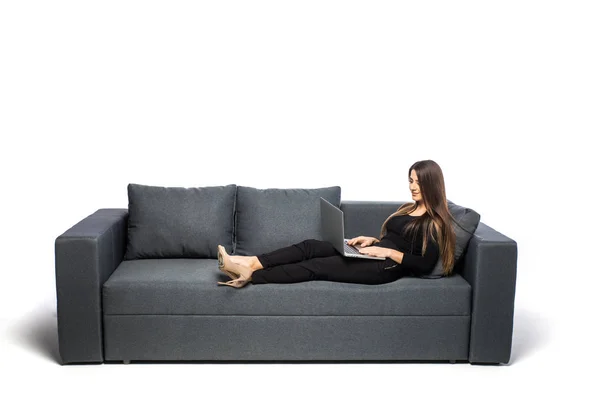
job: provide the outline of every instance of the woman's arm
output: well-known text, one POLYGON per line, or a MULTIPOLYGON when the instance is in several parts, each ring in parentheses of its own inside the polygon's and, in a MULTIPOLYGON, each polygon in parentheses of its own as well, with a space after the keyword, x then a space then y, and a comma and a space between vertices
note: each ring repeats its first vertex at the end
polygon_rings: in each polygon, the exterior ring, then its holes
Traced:
POLYGON ((430 241, 427 246, 425 254, 420 256, 409 253, 404 253, 393 249, 389 249, 389 258, 391 258, 399 264, 408 268, 417 274, 429 274, 434 268, 440 255, 439 246, 436 242, 430 241))
POLYGON ((403 260, 404 254, 403 252, 393 249, 389 248, 391 249, 387 249, 388 251, 388 255, 387 253, 386 258, 390 258, 392 259, 399 264, 401 264, 403 260))

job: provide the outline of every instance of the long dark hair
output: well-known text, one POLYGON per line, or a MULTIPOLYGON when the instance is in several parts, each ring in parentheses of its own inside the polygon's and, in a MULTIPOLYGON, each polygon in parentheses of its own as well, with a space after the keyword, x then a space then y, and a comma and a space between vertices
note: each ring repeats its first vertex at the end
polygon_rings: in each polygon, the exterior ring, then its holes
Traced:
MULTIPOLYGON (((452 273, 454 266, 456 235, 453 229, 451 221, 457 222, 449 211, 446 198, 444 178, 440 166, 432 160, 422 160, 414 163, 408 170, 408 179, 413 169, 418 178, 421 196, 426 212, 421 216, 410 220, 402 232, 408 237, 412 237, 411 243, 413 244, 418 231, 425 232, 421 248, 424 255, 426 251, 428 240, 432 240, 438 244, 443 266, 443 275, 447 276, 452 273)), ((409 214, 417 209, 417 201, 404 204, 384 221, 381 230, 379 240, 385 236, 387 223, 393 216, 409 214)))

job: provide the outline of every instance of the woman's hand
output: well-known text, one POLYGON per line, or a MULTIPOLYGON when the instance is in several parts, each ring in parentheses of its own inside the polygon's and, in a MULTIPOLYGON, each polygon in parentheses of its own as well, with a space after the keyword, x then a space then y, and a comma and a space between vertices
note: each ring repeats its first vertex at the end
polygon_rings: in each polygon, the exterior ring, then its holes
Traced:
POLYGON ((361 254, 365 254, 370 256, 383 257, 387 258, 390 257, 391 249, 377 246, 369 246, 371 247, 360 248, 359 251, 361 254))
POLYGON ((347 243, 349 246, 359 245, 362 247, 371 246, 376 240, 376 238, 363 236, 359 236, 348 240, 347 243))

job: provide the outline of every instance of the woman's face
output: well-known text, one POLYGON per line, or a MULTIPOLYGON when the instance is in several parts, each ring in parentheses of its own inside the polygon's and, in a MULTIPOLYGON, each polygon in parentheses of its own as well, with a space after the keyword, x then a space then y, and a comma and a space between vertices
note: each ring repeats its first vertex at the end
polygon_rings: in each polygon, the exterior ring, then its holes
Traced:
POLYGON ((419 201, 419 203, 422 199, 422 197, 421 192, 418 180, 418 178, 415 171, 411 169, 411 173, 409 179, 409 188, 411 192, 412 196, 413 201, 419 201))

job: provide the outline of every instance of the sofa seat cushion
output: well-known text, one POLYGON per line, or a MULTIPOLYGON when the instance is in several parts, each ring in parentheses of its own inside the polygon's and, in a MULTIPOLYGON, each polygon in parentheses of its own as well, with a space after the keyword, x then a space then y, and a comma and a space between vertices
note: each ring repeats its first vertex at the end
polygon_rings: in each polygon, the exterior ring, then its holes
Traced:
POLYGON ((458 274, 443 279, 425 280, 412 277, 404 277, 393 282, 380 285, 372 285, 325 281, 311 281, 288 284, 268 284, 254 285, 250 283, 239 289, 218 285, 216 281, 226 281, 231 279, 219 270, 217 259, 147 259, 123 261, 104 284, 102 293, 104 314, 143 314, 210 315, 393 315, 469 316, 470 312, 471 285, 458 274))

